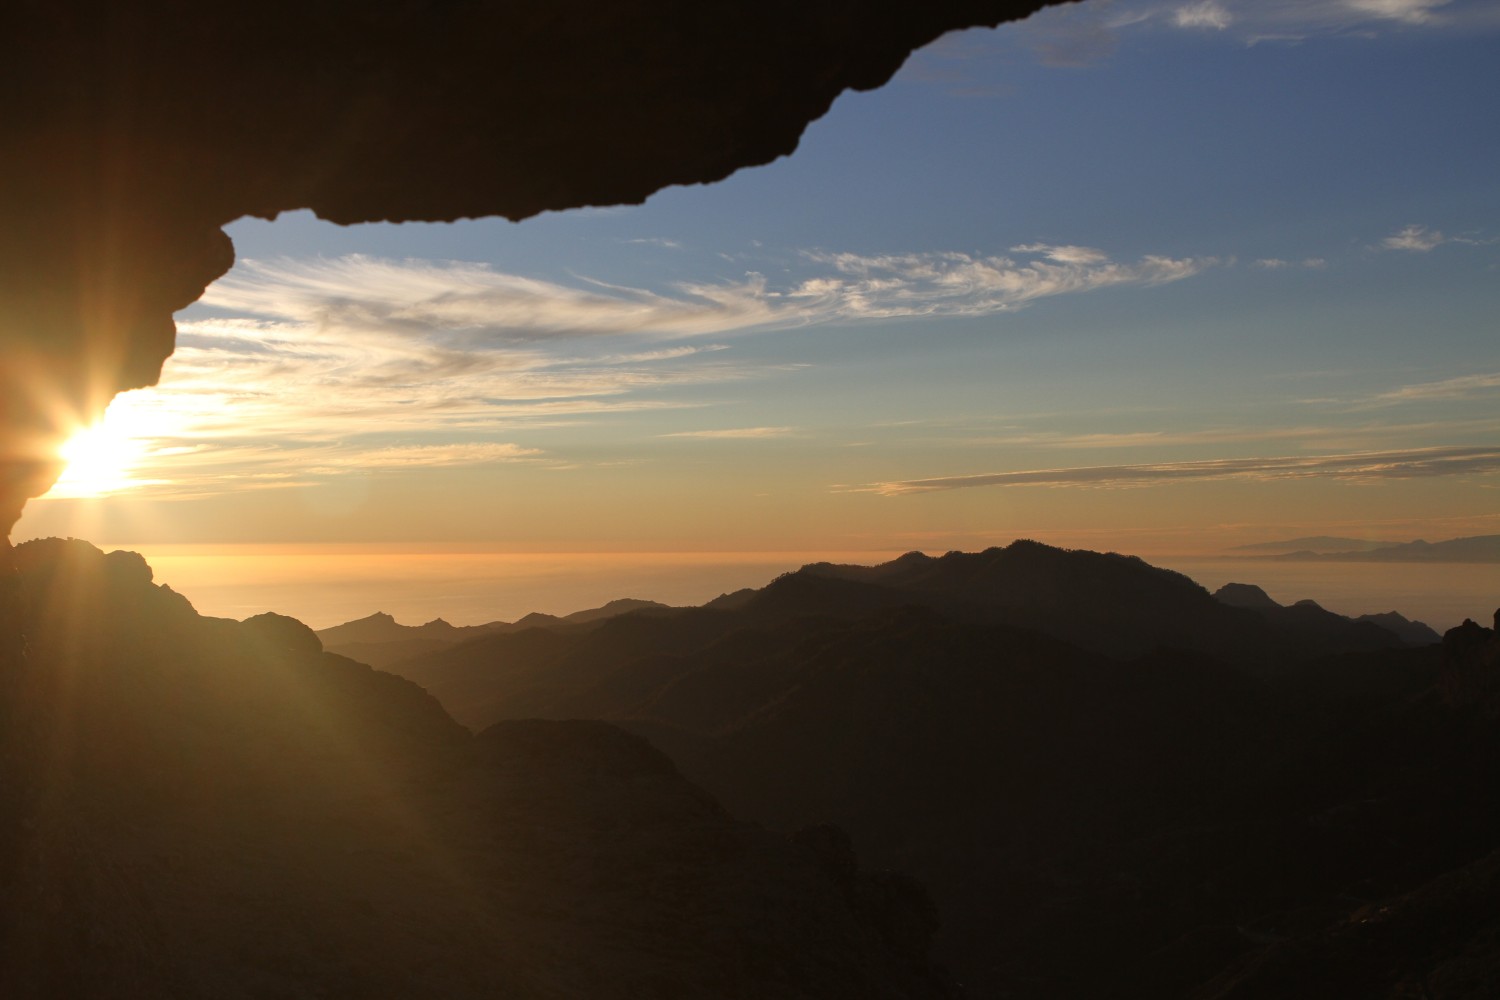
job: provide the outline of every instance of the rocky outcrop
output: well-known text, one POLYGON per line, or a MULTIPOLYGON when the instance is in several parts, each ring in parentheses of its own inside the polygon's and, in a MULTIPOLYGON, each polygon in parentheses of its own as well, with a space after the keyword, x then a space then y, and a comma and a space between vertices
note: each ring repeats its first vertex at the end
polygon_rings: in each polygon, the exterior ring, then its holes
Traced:
POLYGON ((1442 640, 1443 666, 1441 681, 1446 698, 1452 704, 1476 709, 1492 717, 1500 714, 1500 608, 1494 614, 1494 628, 1486 628, 1469 619, 1444 634, 1442 640))

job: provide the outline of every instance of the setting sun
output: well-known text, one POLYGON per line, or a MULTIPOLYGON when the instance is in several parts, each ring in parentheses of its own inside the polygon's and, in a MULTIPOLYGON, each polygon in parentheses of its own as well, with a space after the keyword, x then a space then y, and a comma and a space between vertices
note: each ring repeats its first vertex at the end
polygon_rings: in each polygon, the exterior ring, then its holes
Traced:
POLYGON ((49 495, 53 497, 92 497, 118 492, 133 485, 129 472, 142 450, 140 443, 102 422, 76 432, 58 451, 68 464, 49 495))
POLYGON ((132 396, 122 396, 112 404, 102 419, 93 425, 79 429, 59 447, 58 454, 68 464, 47 496, 55 499, 100 497, 140 487, 151 481, 140 477, 140 467, 150 451, 149 443, 153 435, 146 425, 150 411, 132 404, 132 396))

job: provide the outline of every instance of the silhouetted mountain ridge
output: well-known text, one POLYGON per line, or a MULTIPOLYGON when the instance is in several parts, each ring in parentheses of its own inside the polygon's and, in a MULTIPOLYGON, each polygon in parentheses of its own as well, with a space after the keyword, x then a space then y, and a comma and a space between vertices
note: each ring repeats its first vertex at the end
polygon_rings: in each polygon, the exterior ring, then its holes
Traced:
POLYGON ((1366 900, 1412 890, 1500 844, 1500 822, 1470 805, 1500 769, 1500 743, 1487 723, 1441 701, 1442 649, 1410 649, 1390 630, 1330 613, 1309 600, 1284 608, 1249 584, 1222 593, 1254 607, 1232 607, 1184 577, 1131 558, 1019 542, 1002 549, 929 557, 916 552, 874 568, 814 564, 702 608, 614 618, 591 632, 487 636, 399 665, 473 727, 504 717, 606 718, 647 737, 732 810, 784 829, 828 822, 849 830, 870 859, 914 872, 932 889, 942 911, 941 952, 977 996, 1187 996, 1261 951, 1268 940, 1333 927, 1348 916, 1352 894, 1366 900))
POLYGON ((1302 599, 1289 606, 1280 605, 1256 585, 1229 582, 1212 595, 1223 604, 1251 610, 1273 626, 1278 633, 1307 648, 1317 649, 1326 653, 1389 648, 1393 636, 1405 645, 1422 646, 1440 642, 1440 636, 1423 623, 1409 620, 1395 611, 1351 618, 1328 611, 1311 599, 1302 599))
POLYGON ((583 610, 561 617, 533 611, 514 622, 496 621, 474 626, 454 626, 440 617, 417 627, 401 625, 389 614, 378 612, 364 618, 321 630, 317 634, 329 650, 382 668, 394 662, 433 652, 482 635, 524 631, 529 629, 586 626, 626 613, 672 610, 668 606, 652 601, 623 598, 614 600, 601 607, 583 610))

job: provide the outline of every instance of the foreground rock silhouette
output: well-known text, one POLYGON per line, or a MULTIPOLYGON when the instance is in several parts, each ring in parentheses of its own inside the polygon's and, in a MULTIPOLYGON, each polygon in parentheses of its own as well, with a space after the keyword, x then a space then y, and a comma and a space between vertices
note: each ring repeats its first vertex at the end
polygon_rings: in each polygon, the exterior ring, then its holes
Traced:
POLYGON ((16 549, 29 650, 24 666, 0 676, 4 810, 0 817, 0 870, 6 892, 0 935, 0 993, 12 997, 943 997, 950 988, 924 955, 933 924, 931 904, 910 880, 862 872, 814 833, 796 842, 735 821, 641 739, 599 722, 514 722, 472 736, 412 683, 322 651, 315 634, 293 619, 268 614, 242 622, 200 617, 132 552, 103 554, 83 541, 49 539, 16 549))

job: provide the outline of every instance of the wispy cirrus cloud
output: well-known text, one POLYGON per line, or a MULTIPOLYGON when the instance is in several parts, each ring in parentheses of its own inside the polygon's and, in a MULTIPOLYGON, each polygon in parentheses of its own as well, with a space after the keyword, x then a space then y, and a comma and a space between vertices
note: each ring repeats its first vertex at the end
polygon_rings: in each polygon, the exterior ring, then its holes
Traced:
POLYGON ((1362 452, 1345 454, 1222 459, 1128 465, 1096 466, 1013 471, 875 483, 859 489, 891 496, 971 488, 1025 486, 1103 488, 1139 487, 1184 481, 1233 479, 1262 481, 1321 478, 1366 482, 1500 472, 1500 446, 1422 448, 1397 451, 1362 452))
POLYGON ((328 332, 380 329, 429 336, 442 333, 453 339, 523 342, 563 335, 631 334, 698 336, 765 325, 774 319, 759 275, 715 286, 681 285, 676 295, 586 280, 581 287, 497 271, 478 263, 387 259, 353 255, 333 259, 245 261, 205 291, 203 303, 253 315, 312 324, 328 332))
POLYGON ((1012 247, 1008 254, 983 256, 954 252, 871 255, 814 251, 793 260, 798 275, 775 287, 759 272, 720 282, 680 282, 663 292, 580 278, 575 286, 499 272, 481 264, 411 260, 395 261, 356 255, 334 259, 246 261, 208 289, 202 300, 210 306, 316 329, 324 339, 384 331, 449 344, 452 354, 425 353, 435 366, 471 363, 476 345, 523 347, 564 337, 604 335, 691 337, 832 322, 941 315, 979 315, 1017 310, 1041 298, 1122 286, 1156 286, 1190 277, 1218 263, 1217 259, 1149 255, 1134 261, 1116 261, 1102 249, 1033 242, 1012 247))
MULTIPOLYGON (((907 317, 980 315, 1019 309, 1045 297, 1178 281, 1214 264, 1212 260, 1155 256, 1123 263, 1094 248, 1034 243, 995 256, 943 253, 872 256, 814 253, 793 257, 794 271, 776 287, 758 272, 719 282, 678 283, 660 292, 578 277, 570 284, 505 273, 480 264, 366 257, 243 262, 207 291, 204 303, 229 315, 181 321, 177 349, 159 385, 121 400, 143 445, 138 480, 158 489, 213 490, 234 480, 266 486, 287 485, 352 471, 510 462, 565 463, 568 457, 543 454, 515 433, 570 422, 617 419, 626 414, 707 405, 682 390, 783 375, 806 366, 740 360, 724 342, 683 342, 765 329, 907 317)), ((682 437, 730 439, 787 436, 792 428, 751 427, 681 432, 682 437)))
POLYGON ((975 316, 1014 311, 1043 298, 1122 286, 1158 286, 1191 277, 1219 263, 1216 258, 1178 258, 1150 255, 1133 262, 1117 262, 1102 251, 1087 247, 1036 243, 1012 247, 1009 255, 979 256, 962 253, 933 253, 871 256, 848 253, 808 253, 808 259, 831 266, 835 274, 806 279, 786 295, 811 312, 846 319, 875 319, 926 316, 975 316))
POLYGON ((480 264, 350 257, 304 261, 244 262, 208 290, 203 301, 238 316, 182 322, 178 348, 160 392, 175 400, 203 433, 232 433, 236 427, 255 427, 259 433, 328 436, 379 426, 410 430, 467 428, 498 419, 610 411, 653 405, 641 396, 671 386, 705 385, 763 376, 795 367, 738 362, 721 357, 726 343, 660 345, 660 340, 809 325, 907 317, 972 316, 1017 310, 1044 298, 1126 286, 1153 286, 1182 280, 1214 265, 1214 259, 1150 256, 1124 263, 1093 247, 1037 243, 1014 246, 1007 255, 932 253, 874 256, 814 251, 795 260, 803 272, 773 289, 760 273, 717 283, 680 283, 666 293, 582 279, 577 286, 502 273, 480 264), (634 342, 626 350, 577 351, 605 335, 634 342))
POLYGON ((155 406, 172 410, 178 424, 196 437, 234 438, 242 433, 307 440, 381 431, 415 433, 489 428, 571 415, 599 414, 688 403, 651 400, 650 392, 671 387, 719 384, 788 371, 795 366, 755 364, 720 359, 723 345, 684 345, 631 352, 558 356, 536 347, 463 343, 442 335, 412 336, 382 327, 330 331, 310 323, 234 318, 184 322, 180 346, 158 387, 150 391, 155 406))

